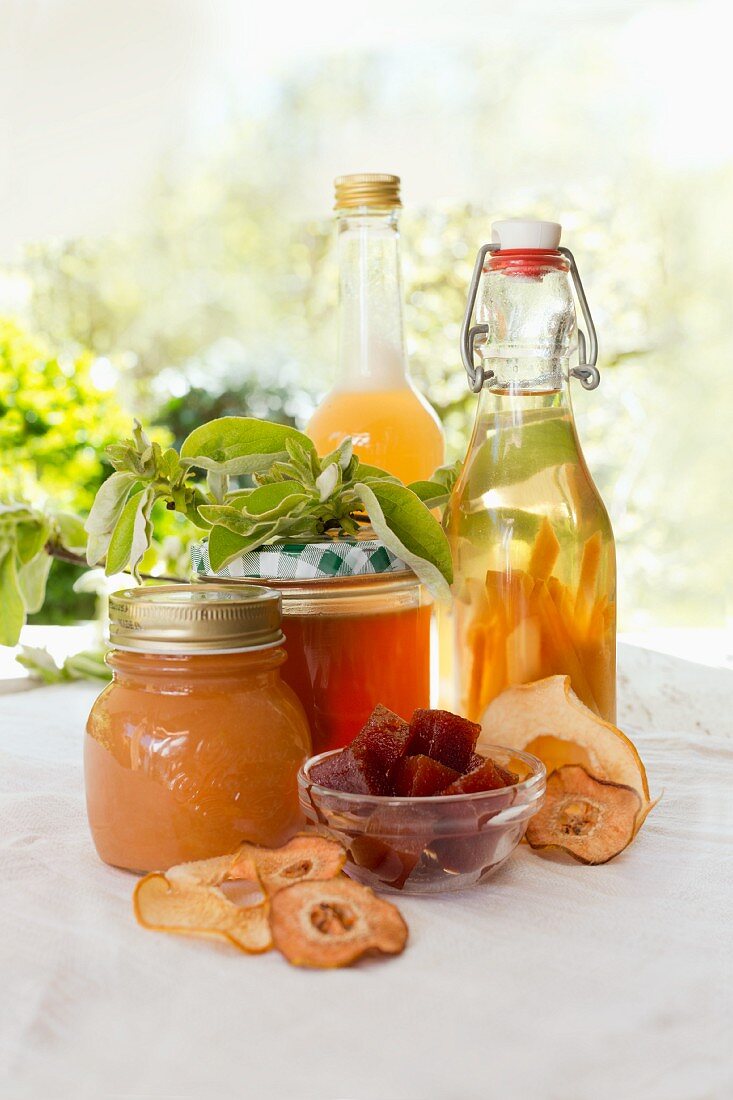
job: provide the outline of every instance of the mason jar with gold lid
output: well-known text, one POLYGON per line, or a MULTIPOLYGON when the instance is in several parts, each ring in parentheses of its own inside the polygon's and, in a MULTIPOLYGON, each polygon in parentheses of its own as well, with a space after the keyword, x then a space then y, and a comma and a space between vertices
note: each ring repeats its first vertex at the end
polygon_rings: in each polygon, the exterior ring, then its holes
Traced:
POLYGON ((300 765, 312 748, 304 711, 293 691, 281 679, 280 670, 286 658, 281 627, 281 597, 276 591, 255 585, 176 584, 129 589, 110 597, 110 651, 107 658, 114 678, 95 702, 88 721, 85 742, 85 772, 88 818, 98 854, 108 863, 135 871, 164 870, 172 865, 234 851, 243 840, 269 845, 282 844, 300 825, 296 777, 300 765))

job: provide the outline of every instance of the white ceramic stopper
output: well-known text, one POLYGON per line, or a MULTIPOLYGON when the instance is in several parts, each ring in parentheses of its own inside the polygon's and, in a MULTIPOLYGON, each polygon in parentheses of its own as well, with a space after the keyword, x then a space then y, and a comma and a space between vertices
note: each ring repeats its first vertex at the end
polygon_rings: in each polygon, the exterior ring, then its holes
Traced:
POLYGON ((557 249, 559 245, 561 236, 561 225, 555 222, 530 219, 513 218, 492 223, 492 243, 498 243, 502 250, 515 249, 557 249))

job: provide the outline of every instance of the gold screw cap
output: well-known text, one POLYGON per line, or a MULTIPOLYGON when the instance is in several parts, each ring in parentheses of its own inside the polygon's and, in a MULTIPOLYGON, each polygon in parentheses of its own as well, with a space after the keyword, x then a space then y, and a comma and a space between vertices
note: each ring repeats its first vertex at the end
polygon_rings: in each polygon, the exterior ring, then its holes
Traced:
POLYGON ((335 210, 348 210, 362 207, 386 210, 401 207, 400 192, 400 177, 395 175, 374 173, 358 173, 337 177, 334 182, 335 190, 335 210))
POLYGON ((150 653, 191 654, 235 651, 274 646, 285 640, 281 628, 281 597, 278 591, 259 585, 212 585, 203 583, 159 585, 121 590, 109 598, 110 638, 111 647, 150 653))

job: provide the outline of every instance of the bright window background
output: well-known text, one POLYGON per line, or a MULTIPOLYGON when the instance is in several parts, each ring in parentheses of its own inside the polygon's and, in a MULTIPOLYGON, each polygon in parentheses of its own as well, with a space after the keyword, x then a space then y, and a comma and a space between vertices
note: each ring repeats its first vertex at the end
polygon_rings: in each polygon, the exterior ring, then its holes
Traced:
MULTIPOLYGON (((135 412, 179 437, 208 417, 238 411, 303 422, 331 376, 335 358, 335 267, 330 242, 331 181, 343 171, 391 171, 402 175, 408 335, 413 374, 444 417, 453 454, 461 454, 473 414, 456 339, 473 258, 496 216, 533 215, 559 219, 577 257, 599 331, 603 382, 596 393, 574 392, 581 437, 617 532, 620 572, 620 625, 625 631, 691 627, 725 629, 733 618, 733 507, 728 486, 733 356, 731 248, 733 141, 728 108, 733 99, 727 4, 710 2, 483 2, 252 3, 197 0, 3 0, 0 55, 0 324, 5 324, 0 427, 0 488, 79 507, 98 474, 64 461, 40 462, 34 449, 67 428, 90 461, 103 426, 135 412), (57 391, 76 379, 88 424, 59 407, 48 426, 43 398, 9 430, 8 395, 21 358, 28 378, 41 351, 20 350, 20 332, 61 365, 57 391)), ((63 571, 45 615, 74 618, 63 571)), ((182 552, 168 530, 170 556, 182 552)))

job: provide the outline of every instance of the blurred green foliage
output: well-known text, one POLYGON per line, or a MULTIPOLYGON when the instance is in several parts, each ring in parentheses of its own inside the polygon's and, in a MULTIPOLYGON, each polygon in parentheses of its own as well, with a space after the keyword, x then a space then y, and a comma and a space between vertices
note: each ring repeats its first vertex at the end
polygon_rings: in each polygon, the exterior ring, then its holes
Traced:
POLYGON ((114 393, 102 393, 93 383, 91 373, 93 358, 88 351, 56 354, 45 339, 30 334, 16 322, 0 319, 0 451, 2 458, 0 469, 0 492, 6 496, 22 497, 33 501, 52 500, 58 508, 73 511, 87 511, 105 475, 101 454, 103 448, 124 433, 129 422, 114 393))
MULTIPOLYGON (((217 152, 157 180, 139 231, 123 238, 41 243, 30 249, 22 267, 30 289, 28 317, 54 348, 84 349, 58 361, 13 326, 5 325, 0 395, 17 403, 0 431, 5 469, 32 500, 34 482, 63 506, 86 508, 103 473, 98 450, 124 431, 119 407, 170 430, 177 443, 198 423, 225 414, 254 415, 302 426, 331 380, 336 356, 336 267, 331 245, 330 180, 323 178, 323 219, 305 223, 292 214, 292 195, 318 160, 318 134, 329 121, 384 108, 384 96, 422 95, 423 84, 412 93, 389 58, 372 57, 354 65, 337 59, 303 69, 282 84, 278 98, 257 116, 234 121, 217 152), (114 396, 89 384, 90 369, 101 362, 114 383, 114 396)), ((548 181, 512 196, 512 209, 491 193, 482 209, 453 201, 425 210, 411 208, 408 193, 403 220, 407 338, 413 377, 445 420, 450 460, 463 454, 475 407, 460 365, 458 334, 476 248, 489 237, 492 218, 514 214, 558 219, 577 258, 600 336, 602 387, 591 395, 574 386, 575 407, 587 459, 611 513, 620 554, 620 624, 719 624, 733 602, 727 534, 733 534, 717 471, 724 467, 732 400, 718 370, 731 352, 726 304, 733 288, 728 252, 713 202, 703 201, 730 188, 730 169, 719 167, 693 177, 665 174, 638 142, 626 149, 624 165, 578 184, 560 145, 535 178, 548 181), (697 196, 694 232, 678 232, 689 221, 691 185, 697 196)), ((494 155, 494 144, 481 138, 512 124, 506 98, 493 100, 487 75, 498 63, 493 54, 486 69, 478 58, 465 115, 477 164, 494 155)), ((590 63, 574 75, 593 90, 601 78, 590 63)), ((186 557, 173 529, 167 535, 172 559, 186 557)), ((502 96, 529 94, 508 79, 502 96)), ((466 71, 465 56, 442 62, 449 77, 451 63, 466 71)), ((577 98, 563 70, 556 79, 577 98)))
MULTIPOLYGON (((88 351, 55 353, 47 340, 29 333, 15 321, 0 319, 0 500, 24 499, 36 505, 52 504, 55 510, 85 514, 108 471, 102 460, 103 448, 123 435, 129 422, 114 393, 101 393, 92 380, 93 357, 88 351)), ((64 622, 94 614, 94 596, 75 594, 71 587, 82 571, 75 565, 55 560, 49 579, 45 607, 32 619, 50 622, 64 622)))

